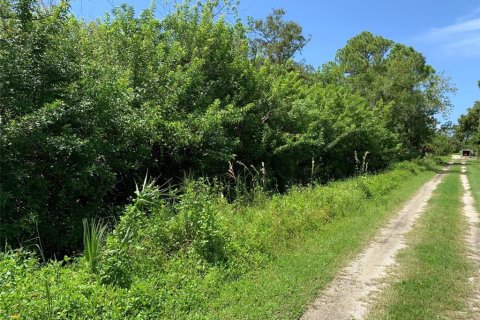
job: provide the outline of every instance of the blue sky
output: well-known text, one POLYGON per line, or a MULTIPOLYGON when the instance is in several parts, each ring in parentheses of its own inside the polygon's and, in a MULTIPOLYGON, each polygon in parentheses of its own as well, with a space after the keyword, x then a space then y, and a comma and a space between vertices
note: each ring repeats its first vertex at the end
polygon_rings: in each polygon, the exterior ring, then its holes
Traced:
MULTIPOLYGON (((450 77, 459 91, 451 97, 454 107, 448 119, 454 121, 480 98, 480 90, 476 84, 480 78, 480 0, 442 0, 409 0, 397 1, 375 0, 335 0, 331 1, 313 0, 241 0, 239 11, 242 17, 262 18, 269 14, 273 8, 284 8, 287 12, 286 18, 298 22, 304 29, 305 34, 311 35, 311 40, 299 58, 316 67, 334 59, 335 53, 339 48, 343 47, 348 39, 363 31, 367 31, 413 47, 426 56, 427 62, 439 72, 443 72, 450 77)), ((75 14, 88 20, 100 17, 114 6, 124 3, 133 5, 138 12, 149 6, 151 0, 72 0, 72 9, 75 14)), ((157 0, 159 4, 166 0, 157 0)))

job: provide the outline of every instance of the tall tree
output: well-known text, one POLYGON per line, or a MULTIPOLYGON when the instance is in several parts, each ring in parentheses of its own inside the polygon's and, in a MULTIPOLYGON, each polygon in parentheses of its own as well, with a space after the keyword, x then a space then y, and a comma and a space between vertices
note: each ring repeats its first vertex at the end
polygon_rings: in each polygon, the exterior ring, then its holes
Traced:
POLYGON ((480 132, 480 101, 476 101, 472 107, 468 109, 466 114, 463 115, 459 118, 456 133, 457 138, 465 145, 474 145, 479 146, 480 144, 479 136, 480 132))
POLYGON ((309 41, 309 38, 303 35, 303 30, 301 26, 295 22, 291 21, 285 21, 284 17, 286 13, 283 9, 275 9, 272 13, 263 20, 250 20, 249 25, 253 32, 251 44, 253 55, 267 58, 276 63, 284 63, 293 57, 298 52, 300 52, 309 41))
POLYGON ((312 179, 327 180, 351 175, 355 169, 354 153, 371 152, 370 168, 379 169, 387 166, 394 150, 411 156, 425 145, 434 127, 435 114, 445 106, 444 95, 449 85, 427 65, 423 56, 412 49, 366 32, 352 39, 337 55, 337 62, 328 64, 318 73, 293 61, 308 41, 298 23, 284 20, 285 11, 276 10, 264 20, 250 21, 250 29, 255 34, 248 38, 249 29, 238 20, 234 24, 218 13, 223 8, 223 1, 209 0, 196 3, 187 0, 161 19, 156 18, 153 7, 137 15, 131 7, 121 6, 103 18, 89 23, 77 20, 69 11, 68 1, 48 8, 35 0, 0 0, 0 168, 0 235, 10 243, 32 238, 38 230, 51 253, 75 248, 81 237, 82 218, 113 216, 133 191, 134 181, 143 178, 146 172, 164 181, 181 178, 182 172, 218 177, 225 174, 229 161, 237 160, 248 167, 261 165, 281 188, 295 182, 304 183, 312 179))
POLYGON ((364 32, 349 40, 346 46, 338 51, 336 59, 342 73, 346 75, 345 83, 366 98, 372 108, 382 108, 381 114, 386 126, 399 137, 401 145, 398 151, 406 157, 414 156, 425 151, 424 147, 434 135, 436 123, 435 115, 444 112, 452 106, 447 94, 454 91, 447 78, 435 72, 433 68, 427 64, 424 56, 412 48, 372 34, 368 32, 364 32))

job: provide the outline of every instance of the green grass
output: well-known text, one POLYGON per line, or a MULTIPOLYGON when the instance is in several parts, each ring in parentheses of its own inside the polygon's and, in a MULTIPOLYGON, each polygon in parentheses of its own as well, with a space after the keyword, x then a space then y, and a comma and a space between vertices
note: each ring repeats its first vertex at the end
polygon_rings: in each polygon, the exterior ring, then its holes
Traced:
POLYGON ((412 231, 407 237, 407 248, 401 251, 397 257, 398 266, 393 269, 390 278, 390 286, 385 290, 376 306, 372 310, 370 319, 416 319, 452 319, 461 318, 466 310, 466 303, 472 291, 467 280, 472 271, 472 266, 467 257, 467 251, 464 237, 467 231, 467 226, 461 211, 462 206, 461 197, 463 189, 460 183, 459 175, 460 165, 455 165, 439 186, 430 200, 426 212, 422 215, 412 231))
POLYGON ((292 247, 278 254, 278 258, 261 270, 249 274, 245 278, 225 286, 221 291, 219 297, 211 301, 205 318, 218 319, 294 319, 302 315, 308 303, 317 295, 319 290, 331 281, 338 270, 354 257, 367 242, 377 233, 380 226, 425 182, 434 175, 431 171, 427 171, 408 178, 393 192, 378 198, 365 201, 352 211, 350 215, 337 219, 299 241, 292 247))
POLYGON ((476 160, 472 160, 467 162, 467 174, 469 181, 471 189, 471 191, 475 201, 475 207, 477 210, 477 212, 480 212, 480 162, 476 160))
POLYGON ((101 249, 106 236, 107 230, 106 226, 101 223, 101 221, 96 221, 92 219, 89 223, 87 219, 83 219, 83 232, 84 256, 87 263, 92 272, 96 272, 97 268, 97 264, 101 253, 101 249))
POLYGON ((71 259, 66 266, 54 261, 43 265, 24 251, 0 253, 0 318, 7 318, 13 315, 35 319, 45 319, 52 315, 56 319, 86 318, 103 319, 285 319, 298 318, 312 299, 335 275, 341 267, 348 263, 375 234, 386 221, 420 186, 434 175, 433 163, 399 163, 395 169, 375 176, 359 177, 320 186, 293 189, 287 194, 267 197, 260 192, 252 205, 229 204, 222 198, 208 192, 208 187, 201 184, 194 184, 190 192, 186 192, 175 207, 157 201, 154 193, 142 196, 127 207, 121 219, 108 239, 98 261, 98 272, 92 272, 85 262, 86 256, 71 259))

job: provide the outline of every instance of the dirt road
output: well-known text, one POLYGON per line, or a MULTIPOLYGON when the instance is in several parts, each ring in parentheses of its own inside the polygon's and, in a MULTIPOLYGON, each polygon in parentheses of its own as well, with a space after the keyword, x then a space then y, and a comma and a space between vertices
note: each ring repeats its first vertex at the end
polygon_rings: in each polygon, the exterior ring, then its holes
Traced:
POLYGON ((480 319, 480 271, 478 271, 480 264, 480 229, 477 227, 480 221, 478 213, 474 206, 474 200, 470 189, 470 185, 466 174, 467 170, 466 163, 462 162, 461 174, 460 178, 464 189, 464 193, 462 198, 463 206, 463 212, 466 217, 469 227, 466 237, 466 241, 469 247, 470 252, 469 257, 474 263, 476 266, 477 271, 474 276, 475 277, 470 278, 475 294, 469 302, 470 309, 472 312, 475 319, 480 319))
POLYGON ((368 300, 382 289, 382 282, 378 281, 385 277, 387 268, 394 264, 395 254, 404 247, 404 235, 411 230, 414 222, 424 209, 433 192, 442 180, 443 174, 438 174, 421 188, 417 193, 395 216, 380 233, 354 261, 341 271, 338 275, 310 306, 301 319, 363 319, 369 307, 368 300))

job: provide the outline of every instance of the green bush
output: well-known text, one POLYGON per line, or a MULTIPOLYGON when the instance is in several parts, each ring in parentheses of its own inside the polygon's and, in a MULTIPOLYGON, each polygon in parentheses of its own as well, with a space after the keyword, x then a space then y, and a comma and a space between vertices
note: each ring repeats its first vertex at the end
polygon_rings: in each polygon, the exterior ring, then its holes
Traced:
POLYGON ((331 221, 356 214, 366 202, 375 201, 409 181, 412 176, 431 165, 431 159, 398 165, 399 168, 376 175, 367 175, 327 184, 293 188, 285 195, 276 194, 267 199, 262 191, 257 197, 265 200, 248 204, 228 203, 219 191, 219 187, 204 180, 190 180, 176 190, 172 189, 164 190, 146 181, 122 213, 116 226, 108 236, 97 262, 98 275, 92 276, 90 267, 83 262, 84 257, 54 261, 41 265, 35 255, 22 250, 0 252, 0 319, 17 315, 34 319, 69 319, 77 317, 103 319, 146 318, 180 318, 202 316, 201 311, 226 283, 240 279, 249 272, 263 267, 293 245, 318 232, 331 221), (192 309, 201 313, 192 315, 192 309))
MULTIPOLYGON (((423 56, 411 48, 365 32, 353 38, 338 52, 337 59, 317 70, 296 62, 292 58, 307 42, 298 23, 283 20, 285 12, 276 9, 267 19, 245 26, 237 19, 227 19, 221 12, 237 11, 231 1, 186 1, 158 19, 153 7, 139 14, 125 4, 117 8, 104 18, 87 22, 77 19, 69 10, 68 0, 48 7, 34 0, 0 0, 1 21, 0 26, 0 114, 1 120, 0 149, 0 230, 2 242, 15 243, 41 235, 47 257, 79 251, 82 244, 82 219, 115 218, 131 196, 133 183, 148 173, 164 182, 180 183, 182 172, 187 172, 192 178, 229 179, 229 202, 240 197, 246 205, 262 195, 254 188, 260 186, 267 191, 284 192, 291 186, 346 178, 357 173, 356 154, 369 156, 363 170, 378 171, 401 159, 410 159, 424 153, 434 134, 436 113, 445 110, 448 83, 427 65, 423 56), (376 52, 386 52, 373 67, 364 56, 376 56, 376 52)), ((207 204, 195 204, 194 198, 187 208, 179 209, 185 225, 172 225, 170 212, 165 212, 165 220, 178 230, 176 236, 190 238, 197 250, 210 260, 222 260, 223 231, 216 232, 218 225, 207 204)))

